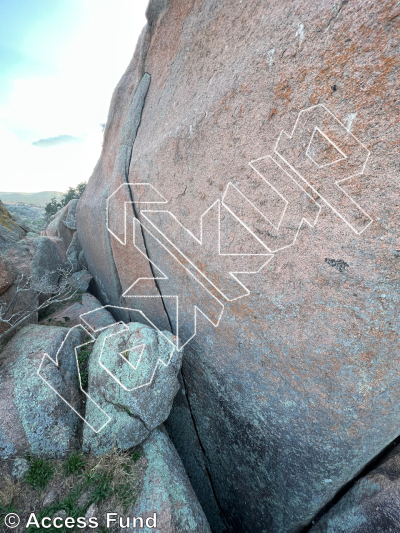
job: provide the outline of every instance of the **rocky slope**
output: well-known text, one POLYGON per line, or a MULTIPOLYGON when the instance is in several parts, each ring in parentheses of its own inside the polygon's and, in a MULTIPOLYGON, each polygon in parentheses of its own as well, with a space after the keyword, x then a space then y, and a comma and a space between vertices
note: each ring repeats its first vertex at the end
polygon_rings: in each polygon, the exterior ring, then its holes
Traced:
POLYGON ((21 203, 11 204, 6 203, 5 206, 10 213, 19 224, 28 229, 28 231, 39 233, 45 224, 46 219, 45 208, 39 205, 35 205, 19 202, 21 203))
POLYGON ((75 203, 57 213, 47 231, 55 236, 24 236, 5 210, 8 243, 0 247, 3 258, 1 276, 3 292, 0 297, 1 339, 5 339, 0 350, 0 532, 12 527, 17 531, 67 531, 75 524, 81 531, 92 531, 93 527, 123 531, 128 521, 132 531, 147 531, 211 533, 207 519, 199 503, 177 452, 162 425, 170 413, 174 397, 180 387, 178 379, 183 353, 175 349, 175 337, 168 331, 162 333, 147 325, 132 322, 128 325, 116 322, 109 310, 87 291, 92 277, 87 270, 78 270, 80 263, 76 250, 80 249, 72 215, 75 203), (10 293, 27 319, 21 320, 21 315, 8 316, 10 293), (106 514, 116 512, 123 521, 107 526, 106 514), (21 293, 18 275, 22 272, 26 285, 21 293), (65 287, 60 271, 64 273, 69 264, 65 287), (64 249, 67 261, 62 260, 58 248, 64 249), (36 515, 37 525, 32 521, 32 512, 36 515), (6 520, 15 520, 16 512, 20 524, 6 520), (60 240, 59 248, 52 239, 60 240), (74 242, 74 256, 70 251, 74 242))
POLYGON ((399 100, 395 81, 400 66, 398 8, 396 1, 306 2, 247 0, 237 2, 150 0, 148 19, 132 60, 113 95, 105 133, 102 156, 77 207, 77 230, 99 300, 118 307, 115 317, 129 319, 137 308, 161 330, 169 329, 186 345, 181 380, 184 393, 178 394, 167 426, 214 531, 296 532, 308 527, 351 480, 400 433, 398 350, 399 181, 396 155, 399 133, 399 100))

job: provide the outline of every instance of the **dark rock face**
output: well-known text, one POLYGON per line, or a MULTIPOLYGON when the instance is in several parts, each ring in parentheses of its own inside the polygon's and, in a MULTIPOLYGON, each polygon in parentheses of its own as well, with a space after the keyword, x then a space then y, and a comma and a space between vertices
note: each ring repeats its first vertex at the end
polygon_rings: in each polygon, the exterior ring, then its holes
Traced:
MULTIPOLYGON (((396 152, 399 134, 398 96, 394 78, 399 68, 397 11, 393 2, 353 1, 334 5, 327 1, 298 6, 290 2, 245 1, 237 3, 207 1, 184 3, 174 0, 150 17, 131 63, 113 95, 101 158, 76 209, 79 237, 102 302, 125 306, 131 299, 164 330, 169 323, 183 341, 194 333, 193 307, 180 317, 179 328, 173 296, 177 295, 198 306, 218 327, 198 314, 195 335, 187 346, 183 367, 189 405, 217 501, 231 531, 296 532, 307 525, 344 484, 399 434, 400 373, 395 355, 399 351, 398 210, 399 185, 396 152), (140 203, 128 204, 126 244, 111 236, 106 227, 107 198, 126 182, 151 184, 169 202, 159 209, 167 210, 200 240, 200 217, 208 210, 206 241, 203 249, 166 214, 147 215, 144 211, 158 208, 140 203), (232 280, 216 247, 215 219, 220 222, 221 254, 275 255, 257 274, 239 276, 250 292, 247 296, 232 280), (132 244, 132 221, 134 214, 141 221, 135 248, 132 244), (188 262, 183 265, 171 258, 176 243, 188 262), (206 293, 187 271, 208 282, 206 293), (169 277, 152 282, 156 266, 169 277), (139 250, 145 249, 152 263, 151 267, 139 250), (346 194, 333 184, 340 178, 346 194), (151 76, 151 85, 145 92, 147 73, 151 76), (128 141, 125 128, 134 124, 128 141), (365 166, 365 150, 372 152, 365 166)), ((124 203, 133 201, 127 191, 112 221, 120 237, 124 221, 124 203)), ((178 449, 184 436, 170 426, 171 436, 178 449)), ((173 426, 180 426, 178 403, 173 426)))
POLYGON ((322 518, 309 532, 314 533, 336 533, 340 532, 353 533, 384 533, 391 532, 396 533, 400 531, 400 449, 398 445, 381 463, 365 476, 358 480, 352 488, 322 518))
POLYGON ((226 525, 221 513, 217 502, 213 493, 213 487, 210 477, 210 472, 208 462, 204 455, 193 421, 193 415, 188 401, 187 394, 181 375, 180 376, 180 389, 174 399, 174 406, 165 426, 169 434, 173 436, 176 447, 187 472, 191 483, 195 491, 201 505, 208 519, 212 531, 222 531, 226 530, 226 525))
POLYGON ((16 274, 15 270, 12 265, 5 256, 0 256, 0 295, 2 295, 12 284, 15 279, 16 274))

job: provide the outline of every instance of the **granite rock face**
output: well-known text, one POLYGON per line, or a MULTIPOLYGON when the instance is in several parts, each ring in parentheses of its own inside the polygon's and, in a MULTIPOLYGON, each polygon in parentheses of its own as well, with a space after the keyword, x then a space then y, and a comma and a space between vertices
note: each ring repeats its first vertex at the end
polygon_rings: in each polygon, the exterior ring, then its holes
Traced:
POLYGON ((68 262, 71 266, 74 272, 79 271, 82 267, 79 260, 79 256, 82 251, 82 249, 77 232, 75 232, 71 242, 66 252, 66 257, 68 262))
POLYGON ((11 286, 15 279, 16 275, 15 269, 13 268, 12 264, 8 261, 4 255, 0 255, 0 296, 11 286))
POLYGON ((17 223, 4 205, 0 199, 0 243, 1 249, 8 245, 16 242, 25 236, 28 231, 17 223))
MULTIPOLYGON (((113 310, 115 315, 119 320, 129 321, 135 318, 122 308, 138 308, 145 312, 146 316, 161 330, 169 329, 169 322, 160 298, 141 298, 142 295, 161 296, 152 278, 152 270, 145 256, 134 251, 132 221, 128 220, 128 234, 125 245, 115 239, 110 240, 110 235, 107 230, 106 214, 107 200, 120 186, 128 181, 129 164, 132 154, 132 149, 140 122, 146 96, 150 82, 150 76, 144 72, 144 54, 149 38, 149 26, 142 32, 135 55, 112 99, 112 116, 105 132, 103 146, 103 158, 96 167, 94 176, 90 180, 77 206, 77 221, 78 233, 89 269, 96 283, 96 295, 103 304, 109 304, 121 308, 113 310), (132 269, 143 274, 144 284, 136 298, 127 299, 122 296, 132 283, 131 276, 132 269)), ((123 223, 124 211, 124 202, 131 202, 130 190, 123 188, 119 190, 122 209, 115 209, 112 214, 119 223, 123 223)), ((136 235, 136 243, 143 248, 144 244, 142 235, 136 235)), ((128 204, 127 208, 133 216, 132 207, 128 204)))
POLYGON ((22 456, 26 453, 48 457, 62 457, 70 450, 78 449, 79 444, 78 435, 79 418, 56 393, 55 390, 79 411, 80 405, 80 397, 78 385, 78 379, 74 347, 83 343, 81 330, 73 330, 57 327, 31 325, 25 327, 13 337, 0 356, 0 455, 3 460, 15 456, 22 456), (64 341, 63 348, 58 357, 59 369, 54 362, 55 356, 64 341), (54 390, 45 383, 42 377, 52 386, 54 390), (43 362, 40 366, 45 354, 49 356, 43 362))
POLYGON ((314 533, 337 533, 341 532, 352 533, 385 533, 390 532, 397 533, 400 529, 400 449, 398 445, 382 462, 366 475, 357 481, 354 485, 321 519, 309 532, 314 533))
POLYGON ((139 323, 123 324, 119 323, 106 329, 96 340, 89 361, 89 380, 88 393, 92 400, 86 407, 86 423, 83 434, 83 449, 97 455, 105 454, 115 445, 121 449, 128 449, 141 443, 159 425, 166 420, 171 410, 173 399, 179 387, 177 377, 182 361, 182 352, 175 351, 174 336, 168 332, 161 332, 139 323), (97 429, 102 426, 104 415, 100 408, 112 419, 100 432, 95 433, 92 428, 97 429))
POLYGON ((62 239, 66 253, 73 239, 76 229, 76 210, 78 202, 78 199, 74 199, 52 216, 47 226, 41 231, 41 235, 58 239, 62 239))
MULTIPOLYGON (((399 134, 399 98, 395 80, 400 66, 398 8, 393 1, 368 1, 302 3, 254 0, 239 2, 172 2, 156 2, 132 61, 114 93, 105 134, 102 156, 77 207, 78 233, 102 303, 122 304, 134 300, 156 325, 169 323, 182 341, 188 340, 183 367, 189 407, 205 457, 213 492, 231 531, 296 532, 307 525, 341 488, 399 434, 400 371, 395 356, 399 349, 399 187, 396 153, 399 134), (168 201, 158 209, 171 212, 147 214, 158 207, 141 201, 139 188, 127 187, 126 183, 150 184, 168 201), (110 219, 113 235, 106 228, 107 200, 122 186, 110 219), (238 275, 250 295, 229 275, 234 272, 260 272, 238 275), (221 254, 256 254, 256 258, 230 259, 221 254), (174 296, 182 298, 179 332, 174 296), (127 202, 127 228, 124 242, 124 207, 127 202), (201 241, 200 220, 204 223, 206 240, 201 241), (199 313, 194 327, 195 305, 211 320, 199 313), (126 129, 132 124, 132 136, 127 140, 126 129), (145 251, 153 264, 143 260, 145 251), (147 75, 152 81, 146 93, 147 75)), ((171 438, 179 449, 181 434, 171 432, 171 438)))
POLYGON ((61 257, 55 244, 48 238, 43 236, 25 237, 7 248, 2 254, 3 258, 0 265, 3 264, 7 271, 3 270, 7 287, 0 296, 0 334, 5 333, 14 321, 6 322, 10 317, 15 316, 15 322, 19 316, 28 316, 24 324, 37 323, 38 319, 37 308, 48 299, 57 288, 62 272, 65 268, 65 264, 61 257))
MULTIPOLYGON (((141 517, 145 520, 149 517, 157 516, 157 529, 163 533, 179 533, 183 532, 200 533, 212 533, 206 518, 191 485, 179 456, 162 426, 153 431, 150 437, 144 442, 142 447, 148 463, 141 494, 129 514, 132 517, 141 517)), ((140 531, 151 531, 146 528, 140 531)), ((135 527, 132 531, 139 531, 135 527)))

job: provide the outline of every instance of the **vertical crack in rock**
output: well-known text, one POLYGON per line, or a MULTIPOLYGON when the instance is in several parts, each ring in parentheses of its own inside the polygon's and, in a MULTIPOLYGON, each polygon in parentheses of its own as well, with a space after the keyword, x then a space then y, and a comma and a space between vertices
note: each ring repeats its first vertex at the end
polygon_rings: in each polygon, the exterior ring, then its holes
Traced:
POLYGON ((197 427, 195 419, 193 414, 190 400, 188 392, 188 388, 186 384, 183 367, 182 366, 181 373, 182 381, 185 389, 187 402, 190 415, 191 419, 198 442, 202 453, 204 458, 204 464, 205 470, 212 492, 215 501, 218 507, 222 519, 226 524, 226 519, 223 512, 213 483, 211 474, 209 469, 207 465, 207 460, 208 462, 206 451, 202 443, 197 427))
MULTIPOLYGON (((147 93, 150 85, 151 79, 150 74, 146 73, 144 74, 132 101, 131 107, 133 108, 128 114, 128 119, 124 125, 122 137, 123 139, 121 143, 130 148, 125 161, 124 176, 125 182, 129 184, 129 171, 132 159, 133 145, 135 141, 139 127, 147 93)), ((173 332, 172 326, 160 288, 157 282, 152 263, 149 260, 149 265, 154 279, 154 283, 160 296, 161 301, 170 327, 171 332, 173 332)), ((135 218, 139 220, 138 214, 134 204, 134 200, 132 190, 129 188, 129 192, 133 214, 135 218)), ((149 258, 149 252, 146 241, 145 235, 141 226, 141 233, 147 257, 149 258)))
MULTIPOLYGON (((132 159, 133 147, 141 121, 142 114, 145 103, 146 96, 150 85, 151 75, 145 72, 136 91, 131 103, 127 119, 123 127, 122 136, 122 145, 128 148, 124 162, 123 177, 126 183, 129 183, 129 171, 132 159)), ((186 394, 191 419, 196 436, 202 453, 204 458, 204 465, 205 469, 213 495, 213 497, 223 519, 225 518, 222 512, 207 464, 207 457, 197 429, 188 394, 186 394)), ((161 290, 155 278, 154 282, 160 297, 170 328, 171 332, 173 332, 172 322, 169 316, 161 290)), ((138 214, 134 204, 133 191, 129 189, 131 204, 134 217, 139 220, 138 214)), ((141 227, 142 237, 147 257, 150 258, 149 251, 146 241, 146 237, 141 227)), ((153 277, 156 278, 152 263, 149 260, 149 264, 153 277)), ((182 379, 186 392, 187 390, 186 383, 182 372, 182 379)))
POLYGON ((394 448, 400 444, 400 435, 391 442, 379 453, 368 462, 356 476, 340 488, 333 498, 321 509, 318 512, 308 525, 299 532, 301 533, 307 533, 313 527, 351 490, 356 483, 358 481, 374 470, 378 465, 394 448))

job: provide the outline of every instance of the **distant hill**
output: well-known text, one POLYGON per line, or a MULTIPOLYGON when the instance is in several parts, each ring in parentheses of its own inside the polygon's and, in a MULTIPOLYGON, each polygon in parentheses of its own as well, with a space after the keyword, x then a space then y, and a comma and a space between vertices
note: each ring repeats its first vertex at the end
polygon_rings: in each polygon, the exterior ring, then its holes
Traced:
POLYGON ((63 194, 63 193, 55 191, 42 191, 44 192, 32 193, 6 192, 0 192, 0 199, 5 203, 9 204, 21 202, 31 204, 41 205, 43 206, 49 202, 54 195, 59 200, 63 194))

